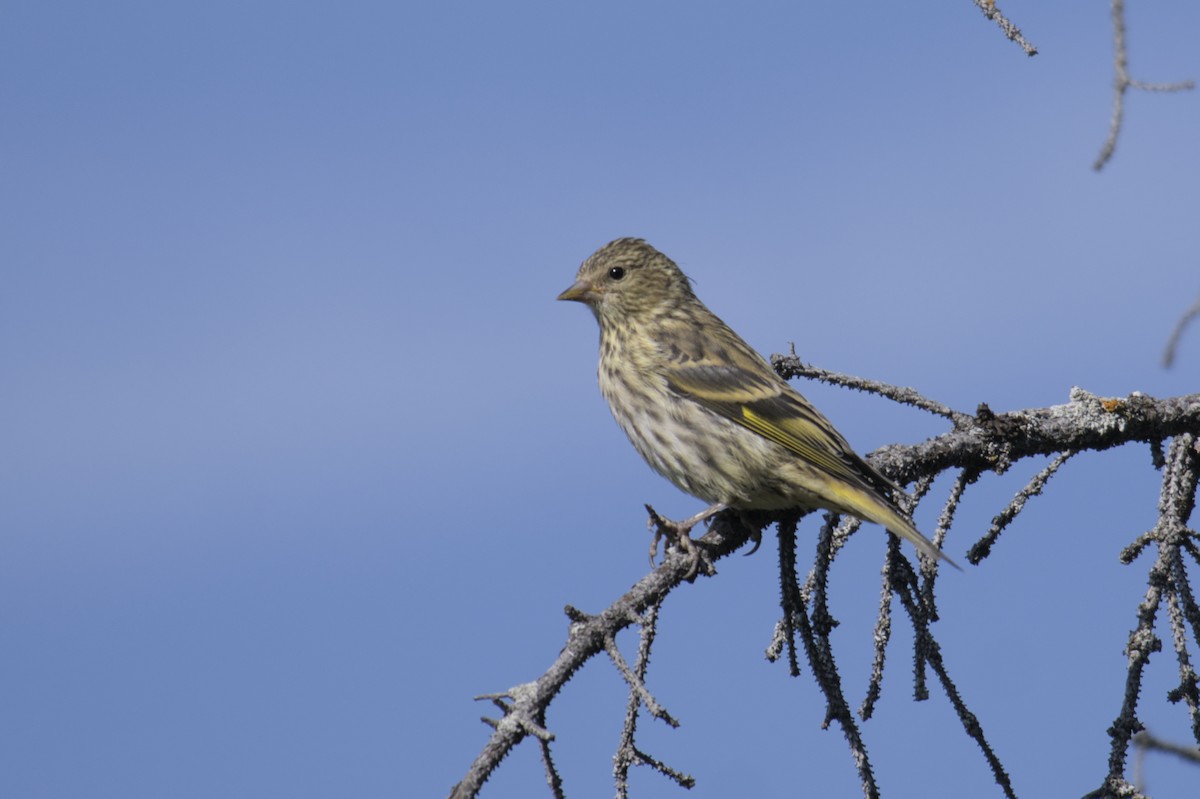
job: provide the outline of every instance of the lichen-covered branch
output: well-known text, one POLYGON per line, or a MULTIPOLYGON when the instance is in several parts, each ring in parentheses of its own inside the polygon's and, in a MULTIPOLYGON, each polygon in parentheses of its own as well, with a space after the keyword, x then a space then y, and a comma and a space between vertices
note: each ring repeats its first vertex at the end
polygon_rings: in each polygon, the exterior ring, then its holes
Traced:
MULTIPOLYGON (((1108 774, 1095 796, 1131 796, 1136 791, 1125 775, 1128 748, 1141 725, 1136 713, 1143 671, 1163 644, 1155 628, 1165 598, 1170 635, 1180 680, 1168 699, 1185 704, 1200 744, 1200 686, 1188 642, 1200 642, 1200 612, 1188 576, 1187 561, 1200 566, 1200 539, 1186 526, 1194 506, 1200 459, 1195 442, 1200 433, 1200 393, 1160 400, 1136 392, 1124 398, 1103 398, 1075 388, 1066 404, 996 414, 983 404, 972 414, 950 410, 914 392, 806 367, 794 355, 773 357, 776 370, 786 377, 803 375, 879 393, 949 419, 953 429, 918 444, 887 446, 868 457, 873 466, 901 485, 917 483, 913 497, 899 498, 907 506, 920 500, 936 476, 949 470, 958 474, 938 521, 937 540, 943 539, 964 492, 989 472, 1001 473, 1023 458, 1050 456, 1052 460, 999 515, 999 527, 1010 523, 1066 459, 1134 442, 1149 442, 1164 471, 1158 523, 1126 548, 1122 557, 1130 563, 1151 543, 1158 547, 1145 598, 1138 610, 1138 626, 1128 642, 1129 666, 1121 712, 1110 730, 1112 742, 1108 774)), ((544 674, 532 681, 488 697, 504 712, 500 719, 485 719, 493 728, 489 739, 451 795, 459 799, 476 796, 510 750, 528 736, 536 737, 542 750, 552 796, 568 793, 550 755, 555 736, 545 723, 547 709, 578 669, 594 656, 604 652, 630 685, 629 708, 617 755, 618 792, 625 797, 629 765, 647 764, 678 784, 689 785, 692 779, 639 749, 635 743, 637 708, 644 707, 663 720, 673 720, 651 695, 646 676, 658 608, 668 593, 702 576, 716 576, 715 568, 696 572, 694 559, 674 548, 664 562, 598 615, 567 608, 571 623, 565 645, 544 674), (643 630, 636 664, 631 669, 615 646, 616 633, 635 624, 643 630)), ((868 798, 879 794, 859 727, 848 706, 828 632, 835 626, 824 592, 829 568, 857 521, 823 527, 815 564, 802 586, 796 580, 794 533, 797 514, 741 514, 727 510, 715 517, 706 535, 698 539, 706 564, 714 564, 757 536, 766 523, 779 522, 783 619, 776 627, 769 654, 778 657, 788 647, 792 671, 798 671, 797 636, 826 701, 827 719, 842 727, 868 798)), ((893 539, 890 545, 877 631, 881 633, 862 717, 866 721, 879 694, 891 624, 891 597, 898 597, 913 626, 915 694, 923 697, 926 665, 934 670, 968 733, 978 742, 1002 792, 1013 795, 1005 768, 984 737, 980 725, 949 677, 930 626, 936 619, 933 586, 937 567, 923 563, 920 580, 893 539)))
MULTIPOLYGON (((1136 795, 1137 789, 1126 777, 1128 753, 1134 737, 1145 729, 1137 711, 1142 691, 1144 673, 1153 655, 1162 650, 1163 642, 1156 630, 1159 612, 1164 598, 1168 601, 1173 640, 1181 675, 1181 685, 1172 694, 1172 701, 1186 700, 1193 720, 1193 733, 1200 744, 1200 727, 1197 723, 1196 675, 1190 664, 1186 636, 1179 627, 1187 623, 1173 612, 1182 598, 1185 603, 1191 600, 1192 594, 1187 578, 1184 556, 1195 552, 1198 535, 1187 527, 1195 502, 1197 481, 1200 476, 1200 457, 1195 433, 1185 433, 1174 438, 1167 455, 1159 504, 1159 518, 1151 531, 1123 553, 1123 560, 1130 562, 1152 542, 1157 546, 1156 556, 1149 572, 1147 592, 1137 609, 1137 625, 1130 635, 1126 648, 1128 662, 1123 701, 1118 715, 1108 731, 1111 741, 1108 772, 1100 787, 1087 797, 1097 799, 1136 795)), ((1200 614, 1193 614, 1190 620, 1194 640, 1200 640, 1200 614)))
POLYGON ((692 788, 695 783, 694 778, 671 767, 641 750, 635 742, 640 707, 645 703, 652 714, 674 727, 680 726, 665 710, 656 710, 657 704, 646 688, 644 682, 649 663, 650 652, 657 632, 657 622, 660 605, 656 604, 648 608, 642 616, 636 619, 641 628, 637 661, 630 675, 626 678, 630 685, 630 693, 627 705, 626 716, 614 762, 614 775, 617 791, 617 799, 625 799, 629 796, 628 773, 632 765, 646 765, 658 771, 684 788, 692 788))
MULTIPOLYGON (((606 651, 606 644, 620 631, 634 624, 640 616, 659 604, 673 590, 684 582, 693 564, 688 557, 675 550, 666 560, 598 615, 588 615, 568 606, 567 614, 571 621, 566 643, 545 673, 531 682, 516 686, 502 693, 479 697, 493 700, 505 712, 501 718, 489 722, 493 729, 491 736, 462 779, 449 794, 455 799, 466 799, 477 796, 486 781, 511 750, 530 734, 546 742, 553 740, 553 733, 540 725, 548 707, 578 669, 594 656, 606 651)), ((751 533, 735 516, 724 514, 715 520, 702 540, 710 557, 715 560, 727 556, 748 541, 751 533)))
MULTIPOLYGON (((889 445, 875 451, 870 458, 871 464, 901 485, 951 469, 966 469, 981 473, 992 471, 1002 473, 1016 461, 1031 456, 1055 456, 1068 450, 1097 451, 1134 442, 1152 442, 1200 430, 1200 393, 1159 400, 1137 391, 1124 398, 1104 398, 1074 387, 1066 404, 996 414, 983 403, 973 416, 962 413, 955 429, 915 445, 889 445)), ((858 382, 855 378, 809 367, 794 356, 772 355, 771 362, 783 377, 811 377, 839 386, 858 382)))

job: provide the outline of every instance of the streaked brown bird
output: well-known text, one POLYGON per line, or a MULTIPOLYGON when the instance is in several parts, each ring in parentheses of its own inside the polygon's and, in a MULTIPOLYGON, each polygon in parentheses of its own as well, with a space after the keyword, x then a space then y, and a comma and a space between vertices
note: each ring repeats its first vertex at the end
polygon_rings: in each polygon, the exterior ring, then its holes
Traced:
POLYGON ((581 264, 576 281, 557 298, 582 302, 592 310, 600 326, 599 384, 614 416, 646 463, 683 490, 711 504, 705 511, 674 525, 680 547, 692 555, 694 569, 700 556, 687 531, 725 508, 744 510, 826 509, 874 522, 913 543, 926 557, 948 559, 891 500, 896 487, 856 454, 846 440, 814 406, 773 371, 770 365, 694 295, 688 278, 673 261, 640 238, 621 238, 604 245, 581 264))

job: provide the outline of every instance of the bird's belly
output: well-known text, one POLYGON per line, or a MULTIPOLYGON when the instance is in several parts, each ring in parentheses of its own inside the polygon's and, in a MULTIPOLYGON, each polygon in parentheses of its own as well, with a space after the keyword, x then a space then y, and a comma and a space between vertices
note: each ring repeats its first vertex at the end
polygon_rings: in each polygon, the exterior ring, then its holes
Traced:
POLYGON ((818 506, 821 502, 816 494, 805 489, 804 466, 777 444, 663 388, 658 394, 653 386, 639 391, 634 386, 605 379, 602 371, 601 387, 615 418, 639 453, 650 466, 682 490, 709 503, 724 503, 734 508, 767 510, 818 506))

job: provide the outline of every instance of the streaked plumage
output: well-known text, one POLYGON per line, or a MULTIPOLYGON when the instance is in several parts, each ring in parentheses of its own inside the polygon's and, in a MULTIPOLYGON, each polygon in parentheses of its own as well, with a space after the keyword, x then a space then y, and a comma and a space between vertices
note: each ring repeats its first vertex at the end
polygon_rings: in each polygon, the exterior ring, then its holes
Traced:
POLYGON ((622 238, 603 246, 582 264, 575 283, 558 297, 589 305, 600 325, 599 385, 617 421, 648 464, 683 490, 714 505, 747 510, 829 509, 881 524, 932 557, 945 557, 891 501, 892 484, 861 459, 828 420, 773 370, 771 366, 696 297, 686 276, 669 258, 640 239, 622 238))

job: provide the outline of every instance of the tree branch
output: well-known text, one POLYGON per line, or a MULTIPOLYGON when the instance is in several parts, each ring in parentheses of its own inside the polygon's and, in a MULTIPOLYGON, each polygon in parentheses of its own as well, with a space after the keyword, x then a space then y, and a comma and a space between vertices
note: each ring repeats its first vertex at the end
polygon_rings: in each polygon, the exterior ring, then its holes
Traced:
POLYGON ((1180 340, 1185 329, 1191 321, 1200 316, 1200 297, 1198 297, 1194 304, 1181 316, 1171 334, 1163 355, 1162 363, 1165 368, 1169 368, 1173 365, 1180 340))
MULTIPOLYGON (((1173 640, 1180 668, 1180 683, 1171 696, 1186 703, 1200 739, 1200 697, 1187 649, 1186 627, 1199 642, 1200 613, 1186 576, 1185 555, 1200 564, 1200 546, 1195 533, 1185 528, 1194 504, 1200 460, 1194 439, 1200 434, 1200 394, 1158 400, 1136 392, 1125 398, 1102 398, 1074 388, 1068 404, 996 414, 983 404, 974 415, 951 410, 908 389, 880 385, 804 366, 794 355, 771 359, 783 376, 806 374, 837 384, 864 388, 952 420, 953 429, 918 444, 885 446, 868 457, 872 465, 901 485, 919 481, 917 496, 900 501, 914 504, 943 470, 960 472, 939 519, 937 536, 944 538, 964 491, 986 472, 1002 472, 1024 457, 1059 456, 1023 489, 999 518, 1007 525, 1068 455, 1146 441, 1161 452, 1161 441, 1173 439, 1163 459, 1164 474, 1159 523, 1124 550, 1127 563, 1153 542, 1159 549, 1135 632, 1129 642, 1130 663, 1125 706, 1110 731, 1113 743, 1109 774, 1096 796, 1132 795, 1124 777, 1126 752, 1134 734, 1142 728, 1135 711, 1142 672, 1151 654, 1162 648, 1153 628, 1162 597, 1167 596, 1173 640)), ((618 790, 631 763, 646 763, 680 784, 690 784, 690 779, 635 748, 636 710, 641 704, 670 719, 649 694, 644 679, 659 604, 671 591, 696 578, 693 559, 673 548, 665 561, 597 616, 567 608, 571 622, 565 646, 546 672, 535 680, 487 697, 504 711, 488 741, 450 796, 461 799, 473 798, 510 750, 530 734, 539 740, 553 795, 565 794, 549 754, 554 734, 545 728, 546 710, 574 673, 593 657, 605 651, 630 684, 630 709, 618 752, 618 790), (636 666, 632 670, 614 649, 617 632, 636 624, 644 628, 636 666)), ((793 671, 797 671, 794 636, 798 635, 827 703, 827 723, 835 719, 844 730, 868 797, 879 794, 861 736, 845 699, 828 634, 836 623, 828 611, 824 588, 832 561, 858 522, 823 526, 815 564, 803 586, 797 586, 794 553, 795 512, 775 514, 718 513, 707 533, 697 541, 713 564, 754 538, 766 523, 779 521, 783 617, 768 653, 777 656, 789 646, 793 671)), ((889 545, 879 623, 885 648, 890 627, 890 595, 899 596, 914 628, 914 669, 917 697, 923 696, 925 663, 932 666, 969 734, 977 740, 1005 795, 1013 795, 1007 774, 949 677, 928 624, 936 618, 932 583, 937 571, 926 571, 921 585, 893 535, 889 545)), ((884 654, 878 649, 862 717, 868 719, 882 680, 884 654)))
POLYGON ((1172 83, 1150 83, 1132 79, 1128 72, 1128 58, 1125 23, 1124 0, 1111 0, 1111 12, 1114 41, 1114 96, 1108 136, 1093 166, 1094 171, 1100 171, 1113 156, 1123 123, 1125 95, 1130 88, 1153 92, 1176 92, 1194 89, 1194 81, 1188 80, 1172 83))
POLYGON ((1027 55, 1032 57, 1038 53, 1038 49, 1025 39, 1019 28, 1005 17, 996 6, 995 0, 973 0, 974 4, 982 11, 986 18, 995 21, 1002 31, 1007 39, 1019 45, 1027 55))
MULTIPOLYGON (((459 799, 476 796, 488 778, 510 751, 528 735, 533 734, 546 740, 553 737, 551 733, 540 734, 538 720, 577 670, 595 655, 606 651, 606 642, 653 607, 658 606, 669 593, 684 582, 692 565, 691 559, 674 549, 672 555, 600 614, 589 616, 569 607, 566 612, 572 620, 566 642, 558 656, 545 673, 532 682, 516 686, 501 694, 479 697, 495 699, 505 715, 495 723, 492 735, 463 778, 451 791, 450 796, 459 799), (500 698, 508 698, 512 703, 501 703, 500 698)), ((751 534, 735 515, 727 512, 717 516, 701 541, 713 560, 721 559, 745 544, 751 534)))
MULTIPOLYGON (((1148 535, 1158 548, 1156 559, 1150 569, 1148 590, 1137 611, 1137 626, 1130 634, 1126 650, 1128 661, 1124 699, 1118 716, 1108 730, 1112 742, 1109 757, 1109 771, 1099 789, 1086 796, 1096 799, 1137 795, 1137 789, 1125 777, 1128 752, 1132 739, 1145 728, 1137 714, 1144 673, 1152 655, 1162 650, 1162 639, 1154 632, 1163 597, 1191 596, 1182 559, 1189 546, 1194 547, 1197 535, 1185 526, 1194 508, 1197 480, 1200 475, 1200 456, 1197 452, 1195 434, 1188 433, 1175 437, 1168 452, 1159 504, 1159 519, 1148 535)), ((1174 642, 1181 671, 1181 688, 1171 693, 1183 693, 1188 698, 1194 725, 1193 732, 1200 744, 1200 726, 1196 726, 1196 674, 1191 670, 1184 636, 1176 634, 1174 642)), ((1136 551, 1126 550, 1122 558, 1129 563, 1140 551, 1142 544, 1136 551)), ((1195 614, 1192 620, 1194 636, 1200 631, 1200 614, 1195 614)))

